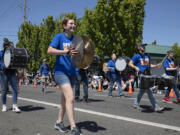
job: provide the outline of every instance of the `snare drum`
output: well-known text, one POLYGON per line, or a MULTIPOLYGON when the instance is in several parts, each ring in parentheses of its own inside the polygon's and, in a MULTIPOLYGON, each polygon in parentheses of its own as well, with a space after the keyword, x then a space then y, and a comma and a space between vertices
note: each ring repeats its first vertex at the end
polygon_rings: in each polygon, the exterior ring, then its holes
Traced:
POLYGON ((128 66, 128 64, 130 60, 130 58, 126 57, 120 57, 116 60, 115 64, 116 70, 119 71, 124 71, 128 66))
POLYGON ((156 79, 156 75, 140 75, 140 89, 147 89, 152 87, 155 86, 156 79))
POLYGON ((29 56, 26 49, 24 48, 20 48, 8 47, 4 52, 3 59, 5 68, 17 69, 18 68, 26 68, 28 64, 29 60, 29 56))
POLYGON ((173 87, 173 85, 175 82, 175 77, 173 76, 166 75, 162 75, 162 81, 164 82, 164 86, 167 87, 173 87))

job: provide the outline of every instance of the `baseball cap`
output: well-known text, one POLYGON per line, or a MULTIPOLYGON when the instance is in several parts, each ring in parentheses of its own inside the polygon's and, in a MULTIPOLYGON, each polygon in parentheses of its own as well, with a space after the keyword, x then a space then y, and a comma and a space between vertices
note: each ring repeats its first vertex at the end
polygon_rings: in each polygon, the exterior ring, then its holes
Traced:
POLYGON ((43 58, 43 62, 46 62, 48 60, 44 59, 43 58))
POLYGON ((148 44, 144 43, 141 42, 137 44, 138 48, 140 46, 146 46, 148 44))

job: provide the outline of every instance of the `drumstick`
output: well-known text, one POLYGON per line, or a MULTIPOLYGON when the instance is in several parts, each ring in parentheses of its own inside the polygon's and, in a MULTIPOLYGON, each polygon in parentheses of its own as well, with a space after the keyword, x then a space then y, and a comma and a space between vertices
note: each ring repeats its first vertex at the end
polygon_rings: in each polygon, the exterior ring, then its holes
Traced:
POLYGON ((163 59, 159 65, 159 68, 162 67, 163 63, 167 57, 168 55, 167 53, 166 55, 163 59))

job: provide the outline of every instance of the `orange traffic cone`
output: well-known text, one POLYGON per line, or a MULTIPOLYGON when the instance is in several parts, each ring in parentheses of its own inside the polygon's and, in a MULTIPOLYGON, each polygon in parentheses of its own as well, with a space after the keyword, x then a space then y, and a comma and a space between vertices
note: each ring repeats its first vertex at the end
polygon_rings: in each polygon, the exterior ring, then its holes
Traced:
POLYGON ((128 94, 133 94, 132 86, 130 82, 129 85, 128 94))
POLYGON ((22 85, 20 80, 18 84, 20 87, 22 85))
POLYGON ((102 92, 101 84, 101 80, 99 80, 98 91, 98 92, 102 92))
POLYGON ((169 97, 172 97, 173 99, 174 95, 173 90, 172 88, 169 94, 169 97))
POLYGON ((37 87, 37 83, 35 81, 33 86, 34 86, 35 89, 37 87))
POLYGON ((59 85, 56 85, 56 89, 59 89, 60 88, 59 85))

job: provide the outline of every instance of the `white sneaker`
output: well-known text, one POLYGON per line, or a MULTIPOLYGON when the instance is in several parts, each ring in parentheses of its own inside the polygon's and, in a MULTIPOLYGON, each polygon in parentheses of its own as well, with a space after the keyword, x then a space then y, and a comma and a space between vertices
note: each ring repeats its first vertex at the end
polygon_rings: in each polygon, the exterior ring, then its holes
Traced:
POLYGON ((7 110, 7 109, 6 105, 2 105, 2 112, 6 112, 7 110))
POLYGON ((20 113, 21 111, 18 107, 17 105, 13 105, 12 110, 13 112, 20 113))

